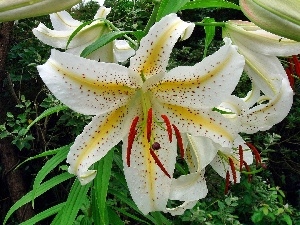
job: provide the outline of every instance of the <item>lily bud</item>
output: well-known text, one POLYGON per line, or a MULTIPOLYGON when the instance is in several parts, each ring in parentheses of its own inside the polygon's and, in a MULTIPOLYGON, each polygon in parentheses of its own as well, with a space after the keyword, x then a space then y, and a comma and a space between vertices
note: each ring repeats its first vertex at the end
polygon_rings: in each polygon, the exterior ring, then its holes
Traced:
POLYGON ((293 40, 300 42, 300 13, 299 15, 300 7, 300 0, 284 0, 286 1, 278 0, 274 0, 270 1, 264 0, 239 0, 240 6, 244 14, 254 23, 265 30, 280 36, 293 40))
POLYGON ((45 15, 63 10, 72 7, 82 1, 80 0, 63 0, 65 1, 57 0, 2 0, 0 3, 0 22, 17 20, 32 17, 38 16, 45 15))

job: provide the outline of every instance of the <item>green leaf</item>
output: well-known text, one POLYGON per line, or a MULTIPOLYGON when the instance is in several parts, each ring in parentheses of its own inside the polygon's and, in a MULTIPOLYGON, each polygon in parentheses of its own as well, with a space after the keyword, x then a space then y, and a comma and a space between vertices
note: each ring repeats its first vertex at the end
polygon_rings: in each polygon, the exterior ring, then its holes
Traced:
POLYGON ((171 0, 161 0, 160 6, 157 14, 156 21, 158 21, 163 17, 171 13, 177 13, 183 6, 189 2, 189 0, 175 0, 177 1, 171 0))
POLYGON ((29 158, 24 161, 18 165, 15 169, 19 168, 21 166, 25 163, 34 159, 38 159, 39 158, 48 156, 57 154, 60 150, 62 148, 64 147, 62 147, 57 149, 51 150, 49 150, 39 154, 35 156, 29 158))
POLYGON ((31 127, 36 123, 42 119, 54 113, 56 113, 63 110, 68 109, 68 107, 67 106, 59 105, 60 106, 55 106, 48 109, 47 109, 33 121, 30 124, 26 129, 26 132, 28 132, 31 127))
MULTIPOLYGON (((39 189, 35 192, 36 197, 40 196, 41 195, 55 186, 73 177, 73 175, 72 175, 67 172, 63 173, 54 177, 40 185, 39 189)), ((34 191, 30 191, 13 205, 10 209, 5 217, 3 224, 5 225, 7 221, 10 217, 17 209, 26 204, 32 200, 33 192, 34 191)))
MULTIPOLYGON (((108 214, 107 210, 106 201, 108 186, 111 174, 111 170, 113 158, 114 153, 113 150, 110 150, 105 157, 104 157, 99 161, 95 164, 95 166, 97 170, 97 174, 94 180, 93 199, 94 202, 95 200, 95 208, 93 208, 93 215, 94 217, 94 212, 95 210, 100 213, 99 214, 100 219, 94 219, 95 225, 104 225, 109 224, 108 214)), ((97 212, 96 215, 97 217, 97 212)))
MULTIPOLYGON (((117 211, 118 211, 124 215, 131 218, 135 221, 137 222, 141 222, 143 224, 150 224, 150 223, 133 214, 128 212, 122 208, 116 208, 115 206, 114 210, 117 211)), ((154 221, 153 224, 156 224, 154 221)))
MULTIPOLYGON (((203 58, 205 58, 207 54, 208 48, 214 38, 215 34, 215 26, 204 26, 206 36, 205 39, 205 47, 203 55, 203 58)), ((206 17, 208 18, 204 18, 202 22, 207 23, 215 22, 214 18, 210 18, 206 17)))
POLYGON ((53 215, 57 213, 64 207, 65 203, 64 202, 49 208, 45 210, 40 213, 39 213, 33 217, 20 224, 21 225, 30 225, 35 224, 48 217, 53 215))
POLYGON ((284 214, 283 217, 283 219, 282 220, 286 222, 287 225, 292 225, 293 223, 291 218, 288 214, 284 214))
MULTIPOLYGON (((121 201, 129 206, 129 207, 145 217, 146 218, 150 220, 153 224, 156 224, 156 220, 152 217, 154 216, 146 215, 144 215, 137 207, 133 201, 134 200, 132 200, 123 194, 119 191, 111 189, 110 188, 108 192, 117 198, 121 201)), ((123 213, 125 215, 129 216, 123 210, 121 211, 118 208, 118 212, 119 211, 123 213)))
POLYGON ((82 186, 78 180, 79 179, 76 179, 71 189, 64 207, 63 208, 56 216, 52 222, 51 224, 54 225, 62 225, 60 224, 67 225, 71 225, 73 224, 80 209, 85 200, 85 198, 89 189, 91 185, 91 182, 87 184, 82 186))
POLYGON ((262 211, 257 211, 259 212, 255 212, 251 217, 252 222, 257 223, 261 221, 263 219, 264 215, 262 211))
POLYGON ((87 56, 101 47, 114 40, 125 35, 130 33, 138 35, 143 31, 134 31, 136 32, 130 31, 112 31, 112 32, 104 34, 100 37, 94 42, 83 50, 80 55, 82 57, 87 57, 87 56))
POLYGON ((58 153, 45 163, 45 164, 38 173, 35 178, 33 186, 32 206, 34 207, 35 192, 39 189, 41 183, 46 176, 58 165, 64 160, 66 159, 69 148, 70 150, 70 145, 66 145, 68 146, 64 146, 58 149, 59 150, 58 153))
POLYGON ((211 7, 220 8, 228 8, 240 10, 240 7, 237 5, 233 3, 222 0, 193 0, 195 1, 191 1, 185 4, 180 10, 190 9, 207 8, 211 7))
POLYGON ((112 223, 115 225, 125 225, 125 224, 115 211, 116 210, 111 209, 113 208, 107 207, 108 213, 108 217, 111 219, 109 220, 114 222, 112 223))

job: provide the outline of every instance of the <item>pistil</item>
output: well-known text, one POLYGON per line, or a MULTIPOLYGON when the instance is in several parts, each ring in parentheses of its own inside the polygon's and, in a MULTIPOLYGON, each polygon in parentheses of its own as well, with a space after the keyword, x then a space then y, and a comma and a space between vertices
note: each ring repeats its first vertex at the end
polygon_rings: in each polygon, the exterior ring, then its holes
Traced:
POLYGON ((153 150, 150 148, 150 153, 155 162, 165 174, 167 176, 170 178, 172 177, 170 175, 163 165, 153 150))

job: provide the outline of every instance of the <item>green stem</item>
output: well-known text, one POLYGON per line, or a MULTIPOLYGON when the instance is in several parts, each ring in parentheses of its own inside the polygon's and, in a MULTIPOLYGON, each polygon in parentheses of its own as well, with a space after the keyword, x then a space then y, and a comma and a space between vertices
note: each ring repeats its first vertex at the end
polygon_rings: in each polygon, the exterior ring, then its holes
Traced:
POLYGON ((216 26, 225 27, 225 24, 227 23, 223 22, 213 22, 209 23, 201 22, 196 22, 193 24, 201 26, 216 26))
POLYGON ((156 21, 158 10, 159 10, 160 2, 156 1, 154 1, 154 7, 152 13, 144 30, 144 32, 146 35, 149 31, 151 27, 156 21))
MULTIPOLYGON (((115 31, 121 31, 120 29, 113 25, 113 23, 112 23, 108 20, 105 19, 106 24, 108 24, 111 29, 115 31)), ((127 35, 125 33, 124 37, 135 46, 137 47, 134 49, 137 49, 139 45, 137 45, 139 44, 127 35)))

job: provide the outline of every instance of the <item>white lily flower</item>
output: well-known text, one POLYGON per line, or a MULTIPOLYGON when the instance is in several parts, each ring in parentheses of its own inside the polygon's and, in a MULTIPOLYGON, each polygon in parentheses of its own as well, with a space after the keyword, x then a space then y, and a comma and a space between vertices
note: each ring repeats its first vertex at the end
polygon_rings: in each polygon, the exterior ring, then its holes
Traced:
MULTIPOLYGON (((209 137, 215 142, 225 147, 230 147, 237 134, 235 126, 218 112, 212 111, 213 107, 217 106, 229 96, 234 89, 241 75, 244 64, 244 59, 231 44, 230 39, 225 39, 225 45, 220 50, 193 66, 187 66, 177 67, 167 72, 166 67, 173 47, 180 36, 184 39, 189 38, 195 24, 184 22, 174 14, 170 14, 162 19, 152 27, 147 35, 141 40, 140 47, 130 62, 129 68, 117 64, 98 62, 54 50, 46 64, 37 67, 42 79, 55 96, 72 109, 83 114, 95 115, 91 122, 85 127, 83 133, 78 136, 70 150, 67 158, 70 173, 76 174, 82 184, 90 182, 96 175, 96 170, 88 170, 91 165, 105 156, 108 151, 122 140, 123 144, 123 153, 124 171, 128 186, 133 199, 141 211, 146 214, 152 211, 164 211, 169 198, 176 157, 177 142, 182 146, 182 138, 179 132, 187 132, 192 135, 209 137)), ((189 207, 193 203, 185 203, 185 207, 189 207)))
POLYGON ((300 16, 299 12, 300 8, 300 0, 274 0, 270 1, 262 0, 241 0, 239 1, 241 9, 246 16, 254 23, 260 27, 268 31, 273 33, 296 41, 300 41, 300 16))
MULTIPOLYGON (((65 11, 56 13, 52 14, 51 13, 50 17, 54 30, 49 29, 45 25, 41 23, 38 27, 33 29, 34 35, 41 41, 46 44, 56 48, 65 49, 68 41, 71 35, 83 22, 73 19, 69 13, 65 11)), ((96 20, 79 31, 71 41, 66 51, 75 55, 80 55, 83 50, 88 46, 94 42, 100 37, 104 34, 110 32, 110 28, 106 25, 104 21, 96 20)), ((90 54, 87 58, 92 59, 97 61, 108 62, 121 62, 125 61, 135 53, 135 52, 129 45, 125 40, 117 40, 109 43, 90 54)), ((101 5, 99 9, 93 19, 105 19, 111 10, 101 5)))
POLYGON ((231 38, 234 44, 236 44, 239 48, 239 52, 244 56, 246 61, 245 70, 255 86, 259 88, 264 94, 270 97, 277 95, 281 87, 282 79, 286 77, 286 73, 277 56, 288 56, 300 54, 300 43, 275 35, 263 30, 251 22, 243 21, 228 21, 223 31, 223 35, 231 38))
POLYGON ((48 14, 60 11, 66 9, 70 8, 80 2, 82 0, 63 0, 65 1, 57 0, 42 0, 44 1, 38 0, 0 0, 0 22, 17 20, 26 18, 39 16, 48 14))
POLYGON ((232 147, 223 147, 218 144, 213 142, 211 139, 204 137, 197 137, 188 135, 189 146, 186 150, 194 151, 198 156, 198 160, 201 161, 201 165, 203 169, 209 164, 221 177, 226 178, 226 173, 229 172, 230 176, 230 181, 236 183, 240 183, 240 173, 245 164, 249 165, 253 163, 253 156, 251 151, 244 141, 240 135, 235 139, 232 147))

